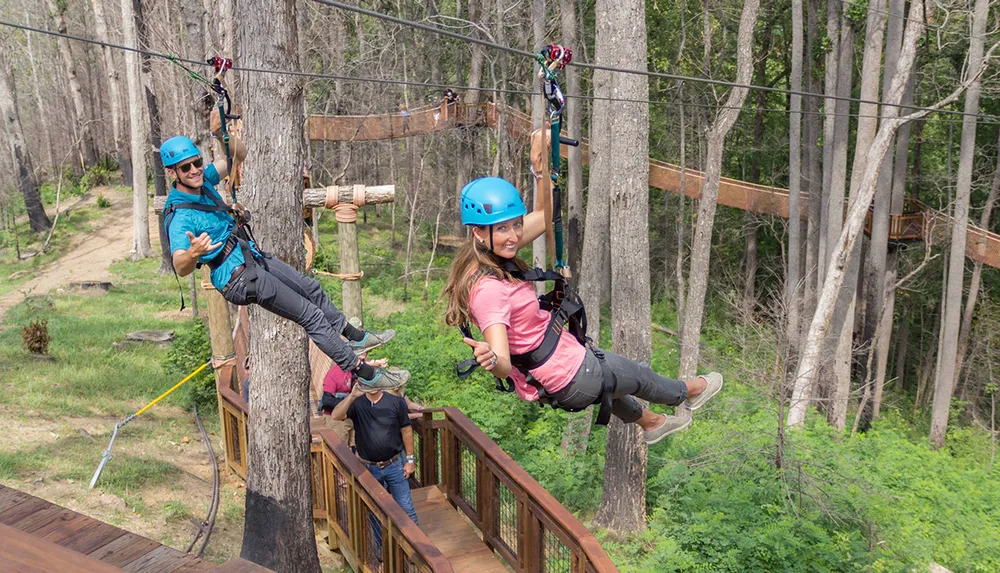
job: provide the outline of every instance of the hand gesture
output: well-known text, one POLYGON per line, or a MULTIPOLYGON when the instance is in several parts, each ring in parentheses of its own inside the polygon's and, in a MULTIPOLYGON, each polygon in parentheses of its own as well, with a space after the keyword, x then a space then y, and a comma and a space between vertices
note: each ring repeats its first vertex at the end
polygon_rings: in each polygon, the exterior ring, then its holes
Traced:
POLYGON ((416 468, 414 463, 408 463, 410 462, 404 464, 403 468, 403 472, 404 478, 408 478, 415 473, 416 468))
POLYGON ((363 388, 361 382, 355 382, 352 386, 349 396, 355 398, 359 397, 365 393, 363 388))
POLYGON ((186 231, 186 234, 190 242, 190 246, 187 251, 192 255, 200 257, 220 247, 222 243, 212 243, 211 239, 207 233, 203 233, 196 238, 190 231, 186 231))
POLYGON ((378 359, 367 361, 370 365, 383 368, 388 368, 388 359, 383 357, 382 359, 378 359))
POLYGON ((463 338, 463 341, 473 349, 475 359, 484 370, 491 371, 496 367, 498 356, 492 349, 488 343, 484 341, 478 341, 468 338, 463 338))

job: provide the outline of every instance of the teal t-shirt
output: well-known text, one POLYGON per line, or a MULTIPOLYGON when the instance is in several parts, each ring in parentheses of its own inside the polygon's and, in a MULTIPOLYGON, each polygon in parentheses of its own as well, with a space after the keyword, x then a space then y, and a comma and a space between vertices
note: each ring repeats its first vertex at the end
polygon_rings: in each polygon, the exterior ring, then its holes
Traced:
MULTIPOLYGON (((204 233, 208 234, 213 243, 220 243, 219 247, 199 258, 200 263, 208 263, 220 252, 236 225, 232 216, 227 211, 202 211, 191 209, 176 209, 171 219, 167 221, 169 230, 168 236, 172 253, 190 248, 190 240, 186 233, 190 232, 196 237, 204 233)), ((215 187, 220 181, 219 175, 214 165, 210 163, 204 169, 204 182, 201 194, 195 195, 172 188, 167 197, 164 209, 175 203, 198 203, 208 205, 216 205, 208 195, 213 194, 222 200, 215 187)), ((245 258, 240 248, 235 248, 223 263, 211 272, 211 282, 216 289, 221 290, 228 283, 235 268, 245 263, 245 258)))

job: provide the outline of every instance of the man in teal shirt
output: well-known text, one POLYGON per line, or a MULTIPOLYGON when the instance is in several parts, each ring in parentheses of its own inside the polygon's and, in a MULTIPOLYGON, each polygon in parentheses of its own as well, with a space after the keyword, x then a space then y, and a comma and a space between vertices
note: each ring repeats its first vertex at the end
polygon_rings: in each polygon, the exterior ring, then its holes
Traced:
MULTIPOLYGON (((211 283, 230 302, 237 305, 255 304, 302 326, 316 345, 342 369, 357 376, 363 388, 377 389, 398 387, 408 381, 409 373, 403 370, 374 367, 356 356, 388 342, 395 334, 393 330, 370 332, 353 327, 329 299, 316 280, 303 275, 279 259, 258 249, 246 227, 238 223, 231 208, 226 204, 214 187, 229 174, 229 161, 224 157, 206 165, 196 145, 186 136, 174 136, 161 145, 160 152, 166 172, 174 181, 164 207, 165 235, 170 243, 173 265, 178 275, 186 276, 205 263, 211 267, 211 283)), ((238 138, 231 136, 229 142, 233 165, 237 165, 246 157, 246 148, 238 138)), ((221 120, 217 114, 212 114, 211 131, 221 141, 221 120)))

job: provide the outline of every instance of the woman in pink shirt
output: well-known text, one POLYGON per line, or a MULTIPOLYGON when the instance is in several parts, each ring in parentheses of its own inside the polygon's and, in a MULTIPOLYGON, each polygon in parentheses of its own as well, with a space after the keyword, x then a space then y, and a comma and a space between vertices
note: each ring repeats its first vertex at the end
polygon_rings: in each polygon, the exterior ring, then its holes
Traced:
POLYGON ((545 231, 544 212, 528 213, 515 187, 501 178, 481 178, 471 182, 461 192, 462 223, 471 227, 469 241, 461 247, 453 263, 445 291, 448 302, 446 322, 454 327, 475 323, 485 337, 485 343, 465 337, 464 342, 473 348, 476 362, 499 379, 510 377, 519 396, 528 401, 543 399, 563 409, 576 410, 601 401, 606 374, 613 374, 615 382, 611 398, 612 413, 626 423, 636 423, 643 428, 645 442, 652 445, 673 432, 686 428, 691 422, 690 412, 698 408, 722 388, 722 377, 717 372, 686 381, 662 377, 645 365, 614 354, 586 347, 567 329, 562 330, 552 354, 529 370, 514 366, 510 357, 528 353, 541 345, 550 324, 550 313, 541 308, 532 283, 514 276, 530 269, 517 255, 518 248, 528 245, 545 231), (676 416, 659 415, 642 406, 632 396, 661 404, 679 406, 676 416))

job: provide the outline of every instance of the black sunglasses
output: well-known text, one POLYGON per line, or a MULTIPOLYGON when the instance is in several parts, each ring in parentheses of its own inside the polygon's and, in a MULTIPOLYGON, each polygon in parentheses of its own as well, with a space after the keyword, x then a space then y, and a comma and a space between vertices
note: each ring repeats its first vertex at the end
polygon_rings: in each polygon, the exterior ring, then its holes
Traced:
POLYGON ((182 173, 186 174, 190 171, 192 167, 201 169, 203 165, 203 158, 199 158, 192 161, 192 162, 177 166, 177 169, 182 173))

